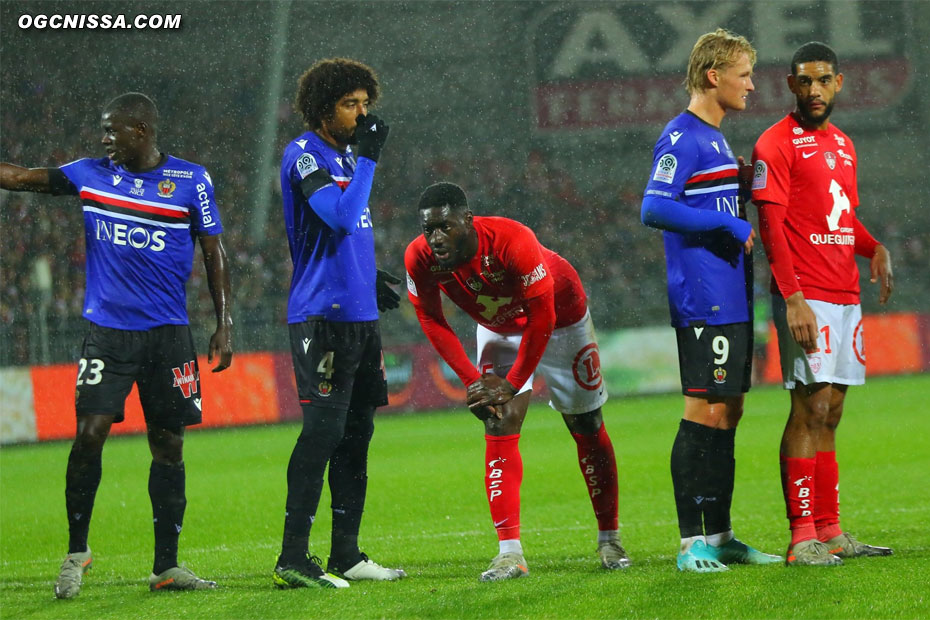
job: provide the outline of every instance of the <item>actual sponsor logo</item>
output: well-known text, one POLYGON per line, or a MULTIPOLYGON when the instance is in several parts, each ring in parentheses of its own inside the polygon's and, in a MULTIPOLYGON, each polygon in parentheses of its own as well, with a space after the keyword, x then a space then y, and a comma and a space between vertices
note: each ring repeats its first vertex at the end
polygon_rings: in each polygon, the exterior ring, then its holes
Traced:
POLYGON ((836 163, 836 155, 832 152, 828 151, 824 153, 825 159, 828 166, 831 170, 835 169, 836 163))
POLYGON ((673 183, 675 174, 677 167, 677 160, 673 154, 665 154, 660 159, 656 167, 653 178, 654 181, 662 182, 670 184, 673 183))
POLYGON ((529 274, 521 275, 521 280, 524 288, 527 288, 533 284, 542 280, 547 276, 547 272, 543 263, 539 263, 529 274))
POLYGON ((134 179, 134 187, 130 189, 130 194, 138 196, 143 196, 145 191, 143 186, 144 180, 142 179, 134 179))
POLYGON ((310 174, 319 169, 319 167, 314 157, 309 153, 303 153, 298 159, 296 163, 297 170, 302 180, 310 174))
POLYGON ((196 187, 202 222, 205 227, 210 227, 217 223, 213 220, 211 210, 211 201, 209 192, 207 192, 207 186, 203 183, 198 183, 196 187))
POLYGON ((180 389, 184 398, 191 398, 192 394, 198 394, 198 388, 199 374, 194 360, 183 363, 183 369, 178 367, 172 368, 174 378, 172 386, 180 389))
POLYGON ((176 188, 176 184, 172 181, 168 179, 164 179, 164 180, 157 184, 158 192, 158 197, 163 198, 171 198, 176 188))
POLYGON ((418 297, 417 289, 414 281, 408 272, 406 275, 407 288, 410 294, 416 297, 418 297))
POLYGON ((762 160, 758 160, 754 167, 754 174, 751 189, 756 190, 764 189, 767 184, 767 164, 762 160))
POLYGON ((581 349, 576 355, 572 364, 572 370, 574 378, 577 384, 583 388, 590 391, 594 391, 602 387, 603 381, 598 345, 592 342, 581 349))
POLYGON ((721 367, 718 367, 713 371, 714 381, 717 384, 724 384, 726 381, 727 373, 725 369, 721 367))

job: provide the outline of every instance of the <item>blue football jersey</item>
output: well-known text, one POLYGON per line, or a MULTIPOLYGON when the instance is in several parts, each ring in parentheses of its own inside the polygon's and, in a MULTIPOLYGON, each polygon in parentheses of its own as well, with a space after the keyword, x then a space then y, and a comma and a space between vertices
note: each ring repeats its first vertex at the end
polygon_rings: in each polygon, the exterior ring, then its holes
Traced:
MULTIPOLYGON (((721 230, 696 233, 680 233, 663 230, 666 259, 669 303, 672 325, 679 328, 702 323, 717 325, 748 321, 751 315, 751 257, 745 256, 743 244, 736 240, 731 233, 721 230)), ((694 209, 716 211, 735 218, 739 217, 739 190, 737 161, 720 130, 686 111, 667 124, 655 146, 652 172, 644 195, 671 199, 694 209)))
POLYGON ((338 151, 311 130, 289 143, 284 151, 281 167, 281 183, 284 219, 293 266, 293 270, 288 303, 288 323, 298 323, 315 316, 338 322, 370 321, 378 319, 375 282, 376 272, 373 227, 367 200, 375 163, 364 158, 358 164, 351 148, 344 152, 338 151), (345 230, 326 224, 322 207, 325 201, 326 207, 340 214, 357 213, 345 230), (355 191, 346 196, 354 177, 365 191, 355 191), (335 204, 344 198, 346 203, 355 201, 359 204, 335 204), (322 209, 318 214, 313 202, 322 209))
POLYGON ((86 257, 86 290, 83 317, 104 327, 132 330, 144 330, 163 325, 188 325, 185 287, 191 273, 195 238, 199 235, 217 235, 223 230, 210 176, 202 166, 167 155, 162 165, 152 170, 134 173, 114 164, 107 158, 78 160, 59 167, 82 200, 85 227, 86 257))

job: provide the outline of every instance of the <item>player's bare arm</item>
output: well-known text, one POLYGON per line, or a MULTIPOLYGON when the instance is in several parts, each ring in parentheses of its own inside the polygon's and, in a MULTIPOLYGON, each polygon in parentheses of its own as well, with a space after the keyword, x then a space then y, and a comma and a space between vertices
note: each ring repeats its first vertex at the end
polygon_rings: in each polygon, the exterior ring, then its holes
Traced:
POLYGON ((0 188, 11 191, 26 191, 42 193, 52 193, 52 188, 48 168, 26 168, 5 162, 0 164, 0 188))
POLYGON ((233 353, 232 340, 231 289, 227 266, 228 262, 225 249, 219 235, 209 236, 200 236, 200 243, 203 254, 207 275, 208 284, 213 301, 217 320, 217 327, 210 340, 208 356, 208 362, 212 363, 216 355, 218 363, 211 372, 221 372, 230 366, 233 353))
POLYGON ((818 327, 816 317, 806 301, 802 292, 798 291, 786 298, 787 313, 786 311, 787 322, 793 338, 806 352, 817 348, 818 327))
POLYGON ((890 254, 885 246, 880 245, 875 248, 875 252, 870 262, 870 270, 871 276, 870 281, 873 283, 880 281, 879 303, 883 305, 887 302, 893 291, 893 274, 890 254))

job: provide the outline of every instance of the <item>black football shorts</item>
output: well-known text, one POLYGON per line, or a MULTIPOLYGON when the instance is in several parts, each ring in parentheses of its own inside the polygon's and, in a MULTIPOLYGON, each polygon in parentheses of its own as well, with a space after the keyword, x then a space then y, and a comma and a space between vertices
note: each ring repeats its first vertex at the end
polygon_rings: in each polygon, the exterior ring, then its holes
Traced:
POLYGON ((753 338, 753 329, 750 321, 723 325, 695 325, 676 329, 682 390, 683 395, 699 397, 712 396, 735 396, 749 391, 751 382, 753 338))
POLYGON ((327 321, 321 318, 311 318, 306 321, 289 325, 292 356, 300 404, 346 409, 352 406, 382 406, 388 404, 379 321, 353 322, 339 322, 327 321))
POLYGON ((202 418, 199 370, 190 329, 188 325, 167 325, 140 331, 109 328, 90 323, 90 327, 83 341, 76 388, 76 412, 78 416, 91 415, 116 415, 116 422, 123 422, 125 401, 134 383, 138 385, 140 399, 145 419, 148 424, 169 428, 199 424, 202 418))

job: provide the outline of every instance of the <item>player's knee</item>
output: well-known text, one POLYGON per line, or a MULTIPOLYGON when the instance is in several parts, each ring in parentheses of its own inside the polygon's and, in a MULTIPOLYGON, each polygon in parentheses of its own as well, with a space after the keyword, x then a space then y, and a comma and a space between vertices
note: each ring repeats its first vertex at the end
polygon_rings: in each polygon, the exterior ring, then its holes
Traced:
POLYGON ((563 414, 563 418, 570 432, 577 434, 590 435, 597 434, 603 424, 603 420, 600 407, 596 410, 585 413, 573 415, 563 414))

